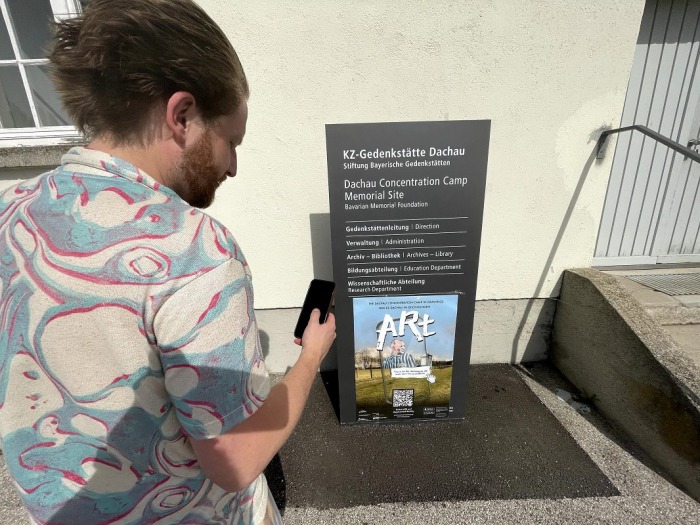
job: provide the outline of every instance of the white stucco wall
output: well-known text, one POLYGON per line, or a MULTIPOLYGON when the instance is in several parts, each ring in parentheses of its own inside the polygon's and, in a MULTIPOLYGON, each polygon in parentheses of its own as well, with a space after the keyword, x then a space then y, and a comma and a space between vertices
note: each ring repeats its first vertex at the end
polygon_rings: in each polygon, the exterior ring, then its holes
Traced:
MULTIPOLYGON (((223 28, 239 52, 252 89, 247 136, 239 151, 239 177, 224 184, 210 212, 234 232, 253 268, 257 308, 298 307, 312 276, 331 278, 324 124, 328 123, 476 119, 492 119, 492 129, 477 298, 483 300, 556 296, 557 281, 565 268, 590 265, 612 156, 586 170, 598 127, 618 125, 643 8, 644 0, 533 0, 376 2, 368 0, 290 2, 286 1, 232 2, 225 0, 197 0, 223 28), (573 206, 571 200, 583 176, 587 177, 573 206), (561 223, 570 215, 566 229, 561 223)), ((12 177, 0 172, 0 188, 12 177)))
POLYGON ((320 278, 330 265, 330 248, 322 214, 328 213, 324 124, 329 123, 469 119, 492 119, 492 128, 477 299, 548 297, 553 294, 563 268, 590 265, 612 155, 601 165, 593 163, 550 267, 545 267, 594 143, 590 136, 601 126, 617 124, 621 113, 644 2, 631 0, 574 2, 566 0, 399 2, 374 2, 370 0, 290 2, 274 1, 232 3, 225 0, 199 0, 200 4, 221 24, 239 53, 252 88, 248 134, 239 154, 239 177, 224 185, 211 212, 233 229, 253 267, 257 308, 299 306, 315 265, 320 278), (312 255, 312 222, 317 245, 312 255))

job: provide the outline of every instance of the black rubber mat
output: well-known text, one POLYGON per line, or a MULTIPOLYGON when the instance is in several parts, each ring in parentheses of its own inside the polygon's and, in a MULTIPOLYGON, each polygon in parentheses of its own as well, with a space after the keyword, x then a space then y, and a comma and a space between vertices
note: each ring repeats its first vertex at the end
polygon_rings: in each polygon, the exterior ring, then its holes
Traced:
POLYGON ((309 404, 296 431, 266 472, 271 489, 280 507, 338 508, 390 502, 539 498, 571 498, 620 495, 617 490, 509 365, 480 365, 471 367, 467 417, 464 421, 411 424, 368 424, 340 426, 329 395, 337 390, 333 375, 324 378, 326 389, 320 378, 314 386, 309 404))

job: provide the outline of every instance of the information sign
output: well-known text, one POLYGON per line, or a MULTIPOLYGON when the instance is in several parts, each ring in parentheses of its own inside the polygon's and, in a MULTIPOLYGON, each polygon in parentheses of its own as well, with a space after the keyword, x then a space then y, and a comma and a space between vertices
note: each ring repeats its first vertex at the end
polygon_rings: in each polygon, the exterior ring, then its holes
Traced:
POLYGON ((490 126, 490 120, 326 125, 326 131, 334 279, 337 285, 335 305, 337 332, 341 423, 447 419, 464 417, 478 267, 490 126))

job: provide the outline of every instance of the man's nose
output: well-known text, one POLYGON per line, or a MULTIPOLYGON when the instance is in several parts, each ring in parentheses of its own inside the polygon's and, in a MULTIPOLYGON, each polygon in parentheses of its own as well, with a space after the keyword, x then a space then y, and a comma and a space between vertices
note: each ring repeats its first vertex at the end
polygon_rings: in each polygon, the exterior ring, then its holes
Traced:
POLYGON ((235 152, 231 154, 231 158, 228 171, 227 170, 226 174, 228 177, 235 177, 237 172, 237 156, 235 152))

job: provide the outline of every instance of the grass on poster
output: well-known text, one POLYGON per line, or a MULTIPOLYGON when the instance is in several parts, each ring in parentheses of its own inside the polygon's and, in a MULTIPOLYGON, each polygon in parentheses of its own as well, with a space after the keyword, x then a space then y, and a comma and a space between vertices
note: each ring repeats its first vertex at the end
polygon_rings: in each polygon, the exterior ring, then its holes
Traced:
MULTIPOLYGON (((436 377, 435 383, 429 384, 426 379, 404 378, 392 379, 390 370, 384 370, 384 376, 386 383, 386 390, 389 401, 393 389, 414 389, 414 401, 417 405, 426 406, 440 406, 449 405, 451 389, 452 366, 443 368, 434 368, 433 373, 436 377)), ((356 398, 358 407, 386 406, 382 381, 382 371, 378 369, 372 370, 371 375, 369 370, 357 369, 356 374, 356 398)))

